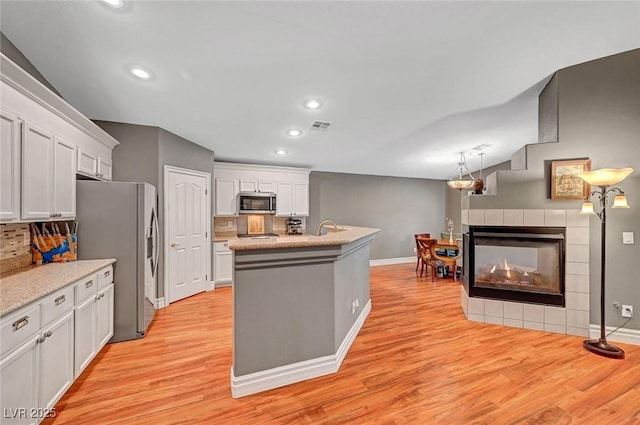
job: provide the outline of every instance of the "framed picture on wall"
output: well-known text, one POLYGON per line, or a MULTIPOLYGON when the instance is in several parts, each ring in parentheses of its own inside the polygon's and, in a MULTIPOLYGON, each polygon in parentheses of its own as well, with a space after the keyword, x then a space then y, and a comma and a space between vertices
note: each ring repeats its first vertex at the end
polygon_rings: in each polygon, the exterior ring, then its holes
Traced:
POLYGON ((590 185, 578 176, 578 173, 584 171, 590 171, 591 165, 590 159, 583 159, 579 160, 552 161, 551 166, 551 200, 584 200, 590 192, 590 185))

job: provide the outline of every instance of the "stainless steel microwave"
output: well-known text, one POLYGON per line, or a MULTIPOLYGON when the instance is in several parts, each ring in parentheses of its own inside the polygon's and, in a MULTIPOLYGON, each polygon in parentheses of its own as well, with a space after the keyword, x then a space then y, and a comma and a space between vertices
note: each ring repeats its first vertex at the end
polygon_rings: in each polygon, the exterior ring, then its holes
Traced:
POLYGON ((238 201, 238 212, 241 214, 276 214, 276 194, 268 192, 240 192, 237 197, 238 201))

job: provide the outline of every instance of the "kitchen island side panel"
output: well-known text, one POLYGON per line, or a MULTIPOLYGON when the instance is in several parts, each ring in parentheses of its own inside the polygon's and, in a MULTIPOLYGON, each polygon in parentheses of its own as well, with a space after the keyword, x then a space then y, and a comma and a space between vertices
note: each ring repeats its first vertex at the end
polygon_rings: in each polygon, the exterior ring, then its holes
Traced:
POLYGON ((234 280, 234 351, 233 355, 234 375, 240 376, 333 354, 334 348, 333 310, 334 306, 333 279, 333 262, 309 263, 303 262, 279 267, 264 267, 240 270, 236 269, 234 280))

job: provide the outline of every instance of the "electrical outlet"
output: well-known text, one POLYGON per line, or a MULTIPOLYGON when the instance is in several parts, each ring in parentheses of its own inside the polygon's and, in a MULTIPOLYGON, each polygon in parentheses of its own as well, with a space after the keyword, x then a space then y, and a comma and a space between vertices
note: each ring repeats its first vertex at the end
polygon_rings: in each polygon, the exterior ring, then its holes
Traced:
POLYGON ((621 311, 622 317, 632 318, 633 316, 633 306, 631 305, 622 305, 622 313, 621 311))
POLYGON ((29 246, 30 244, 30 233, 28 232, 23 232, 23 245, 25 246, 29 246))
POLYGON ((413 249, 414 254, 415 253, 417 252, 417 248, 415 246, 413 249))
POLYGON ((228 222, 228 228, 232 228, 232 222, 230 219, 228 222))

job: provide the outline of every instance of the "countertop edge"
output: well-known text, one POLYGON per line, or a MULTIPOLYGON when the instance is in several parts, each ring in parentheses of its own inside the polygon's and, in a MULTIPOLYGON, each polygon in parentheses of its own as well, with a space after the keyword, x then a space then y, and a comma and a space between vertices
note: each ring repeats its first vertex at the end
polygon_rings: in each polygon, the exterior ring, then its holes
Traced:
POLYGON ((337 232, 331 232, 323 236, 305 235, 298 235, 291 237, 281 237, 266 239, 259 239, 233 240, 229 239, 229 249, 237 251, 263 249, 300 248, 319 246, 327 246, 346 245, 366 237, 379 233, 381 229, 374 228, 360 227, 348 225, 340 225, 338 226, 348 229, 337 232))
POLYGON ((21 269, 11 272, 8 277, 0 277, 0 318, 10 315, 16 311, 49 295, 56 291, 76 282, 116 262, 116 258, 106 258, 108 259, 80 260, 64 263, 55 263, 21 269), (73 265, 76 270, 68 275, 56 276, 56 272, 60 272, 67 265, 73 265), (37 280, 34 283, 28 280, 37 280), (42 279, 47 281, 41 283, 42 279))

